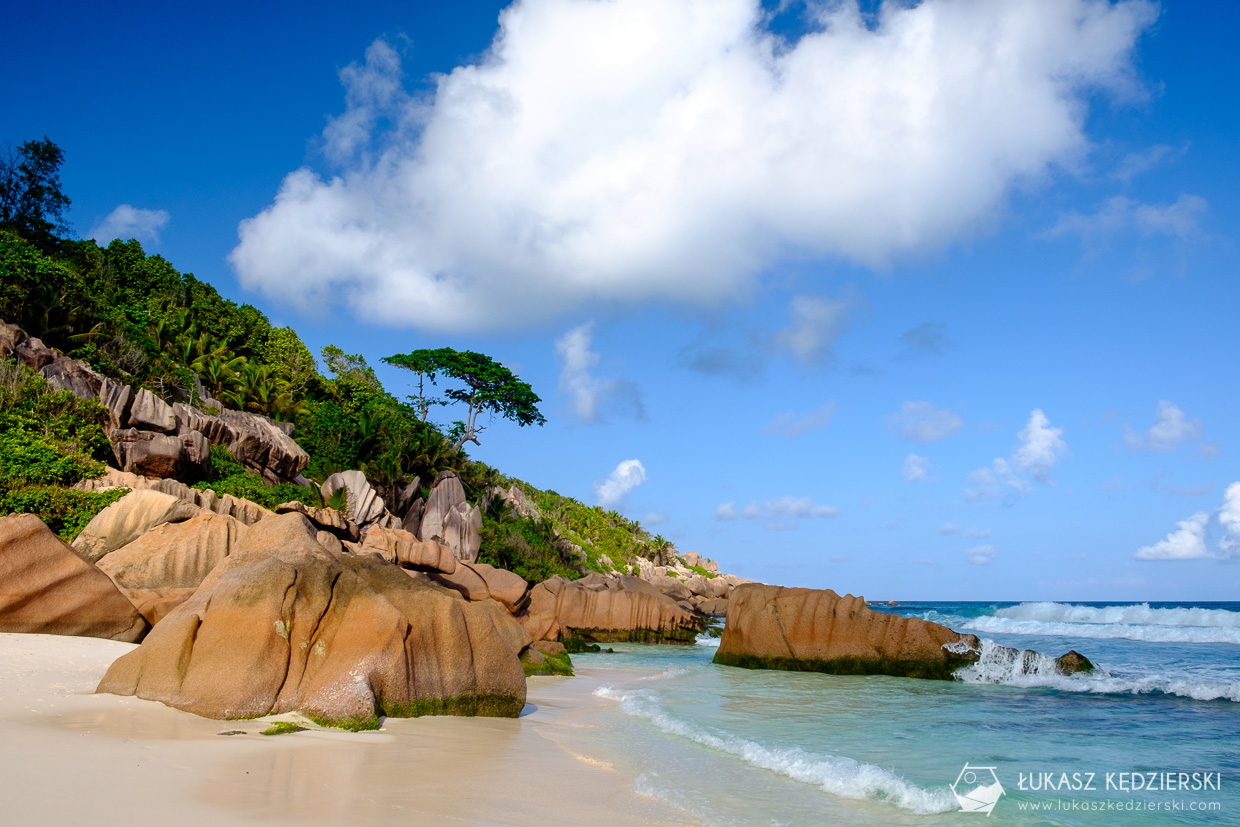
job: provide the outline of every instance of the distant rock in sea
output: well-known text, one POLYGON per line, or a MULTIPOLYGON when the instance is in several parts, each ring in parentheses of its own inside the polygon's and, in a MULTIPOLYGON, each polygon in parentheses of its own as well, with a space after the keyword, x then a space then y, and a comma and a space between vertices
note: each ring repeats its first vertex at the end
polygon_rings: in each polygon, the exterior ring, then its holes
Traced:
MULTIPOLYGON (((747 584, 736 587, 729 600, 725 627, 714 663, 731 666, 860 675, 867 674, 950 680, 958 670, 976 663, 982 654, 982 643, 975 635, 961 634, 937 623, 871 610, 862 597, 840 596, 833 591, 747 584)), ((1060 674, 1093 670, 1089 660, 1072 651, 1054 662, 1060 674)), ((1016 665, 1037 660, 1015 650, 1009 650, 1016 665)))

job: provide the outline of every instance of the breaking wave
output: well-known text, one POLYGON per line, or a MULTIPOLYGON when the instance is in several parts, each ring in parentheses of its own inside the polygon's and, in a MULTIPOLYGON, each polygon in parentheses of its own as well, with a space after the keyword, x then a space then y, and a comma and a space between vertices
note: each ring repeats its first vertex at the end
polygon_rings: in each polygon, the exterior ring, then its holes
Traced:
POLYGON ((1092 673, 1078 673, 1066 676, 1059 673, 1052 658, 1035 652, 1015 650, 983 638, 980 659, 975 663, 956 671, 953 676, 961 682, 975 684, 1000 684, 1013 686, 1050 688, 1062 691, 1104 694, 1165 694, 1203 701, 1222 700, 1240 702, 1240 682, 1215 679, 1188 674, 1172 675, 1149 673, 1138 675, 1112 674, 1097 666, 1092 673))
POLYGON ((657 695, 643 690, 623 692, 604 685, 593 692, 597 696, 618 701, 623 713, 649 721, 662 731, 736 757, 757 768, 766 769, 797 781, 814 785, 826 792, 844 798, 859 800, 869 799, 885 802, 918 814, 941 813, 957 809, 958 805, 949 788, 927 789, 918 786, 883 768, 844 757, 810 753, 797 748, 770 748, 736 736, 713 733, 668 714, 660 705, 657 695))
POLYGON ((1118 606, 1099 607, 1047 602, 1035 602, 999 609, 992 614, 966 619, 957 628, 983 633, 1106 639, 1124 639, 1148 642, 1218 643, 1240 644, 1240 612, 1218 609, 1192 608, 1152 608, 1146 603, 1118 606))

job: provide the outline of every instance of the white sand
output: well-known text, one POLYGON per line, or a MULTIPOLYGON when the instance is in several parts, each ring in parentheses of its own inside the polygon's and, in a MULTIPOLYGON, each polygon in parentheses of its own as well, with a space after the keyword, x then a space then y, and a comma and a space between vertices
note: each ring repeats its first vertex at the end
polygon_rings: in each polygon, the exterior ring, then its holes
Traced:
POLYGON ((685 817, 633 792, 632 779, 606 764, 556 746, 555 733, 580 726, 598 700, 589 695, 590 682, 559 678, 531 678, 528 705, 520 720, 451 718, 389 719, 381 732, 355 734, 323 729, 272 737, 258 735, 274 720, 296 720, 294 714, 242 722, 214 721, 138 699, 92 693, 110 663, 134 645, 88 638, 0 634, 0 823, 18 825, 104 825, 154 822, 181 825, 219 825, 243 823, 580 825, 681 824, 685 817), (243 730, 246 735, 222 737, 226 730, 243 730))

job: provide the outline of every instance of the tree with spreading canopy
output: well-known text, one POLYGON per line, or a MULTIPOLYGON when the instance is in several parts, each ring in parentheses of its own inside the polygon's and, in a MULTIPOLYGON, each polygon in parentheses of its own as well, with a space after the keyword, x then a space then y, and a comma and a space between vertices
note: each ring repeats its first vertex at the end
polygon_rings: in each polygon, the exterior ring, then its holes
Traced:
POLYGON ((469 406, 465 420, 455 423, 453 450, 457 450, 467 441, 479 444, 478 434, 485 428, 477 423, 480 413, 498 414, 522 426, 545 424, 546 420, 536 407, 540 400, 528 383, 523 382, 507 368, 483 354, 470 351, 457 351, 451 348, 417 350, 410 353, 384 357, 383 362, 412 371, 418 375, 417 394, 409 400, 424 422, 432 405, 458 403, 469 406), (463 382, 466 387, 445 389, 443 399, 432 398, 428 394, 427 382, 433 386, 440 375, 463 382))
POLYGON ((27 140, 16 151, 9 145, 0 156, 0 229, 12 229, 45 249, 55 245, 57 232, 68 233, 65 213, 70 205, 70 199, 62 193, 58 171, 64 159, 64 152, 46 137, 42 140, 27 140))

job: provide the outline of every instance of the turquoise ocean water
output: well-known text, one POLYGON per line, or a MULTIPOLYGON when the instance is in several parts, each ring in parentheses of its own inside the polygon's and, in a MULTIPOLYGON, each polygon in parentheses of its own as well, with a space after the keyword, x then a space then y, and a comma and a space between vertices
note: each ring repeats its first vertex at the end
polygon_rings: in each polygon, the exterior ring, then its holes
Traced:
POLYGON ((1008 647, 1030 648, 1054 657, 1075 648, 1100 667, 1094 675, 1065 677, 1043 673, 1013 677, 1009 664, 999 660, 968 671, 956 682, 743 670, 711 664, 717 639, 686 647, 614 644, 615 652, 573 656, 598 703, 581 725, 566 732, 567 746, 617 767, 635 778, 635 790, 706 824, 977 824, 981 818, 1000 824, 1240 824, 1240 603, 1187 604, 911 603, 884 610, 932 620, 1008 647), (968 794, 997 780, 1003 790, 990 815, 963 812, 953 789, 968 794))

